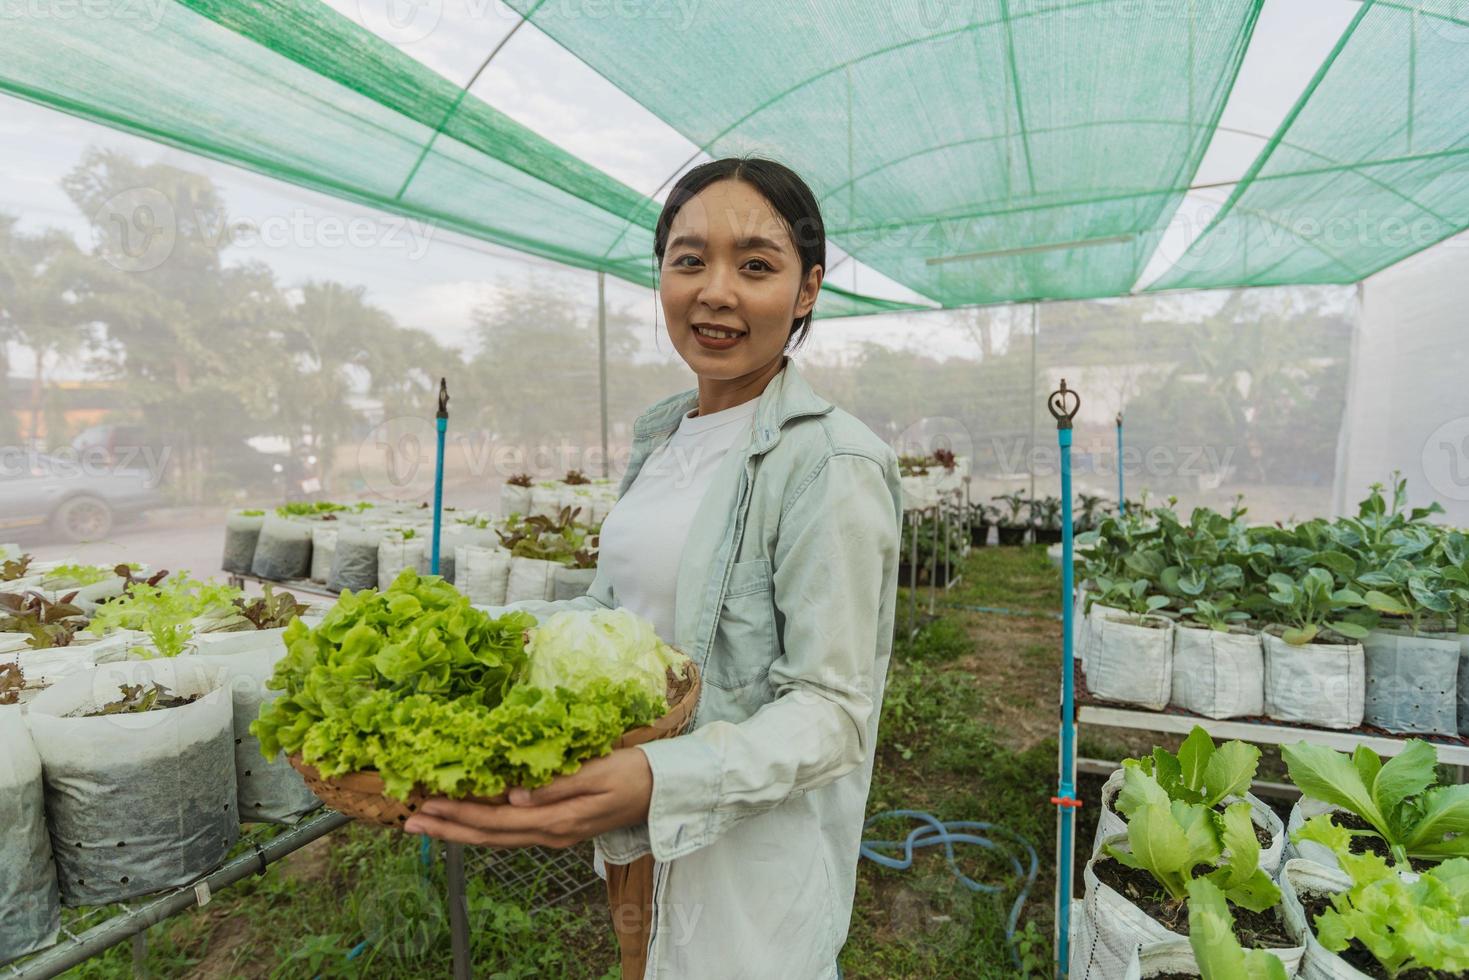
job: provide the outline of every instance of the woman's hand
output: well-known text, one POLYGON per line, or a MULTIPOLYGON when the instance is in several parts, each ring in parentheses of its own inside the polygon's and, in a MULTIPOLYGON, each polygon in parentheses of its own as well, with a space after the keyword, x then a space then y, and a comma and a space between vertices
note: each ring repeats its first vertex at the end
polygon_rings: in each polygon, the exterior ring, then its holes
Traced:
POLYGON ((552 783, 532 791, 516 788, 509 791, 506 803, 456 801, 443 798, 430 799, 403 825, 404 832, 425 834, 449 842, 503 848, 538 846, 565 848, 610 830, 646 822, 653 782, 646 756, 638 749, 619 749, 607 756, 588 761, 574 774, 557 778, 552 783))

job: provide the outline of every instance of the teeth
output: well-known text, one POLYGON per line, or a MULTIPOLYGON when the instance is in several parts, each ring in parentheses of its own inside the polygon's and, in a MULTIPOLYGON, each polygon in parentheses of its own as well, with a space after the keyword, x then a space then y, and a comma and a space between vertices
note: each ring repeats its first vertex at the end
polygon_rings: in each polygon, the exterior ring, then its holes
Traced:
POLYGON ((736 332, 712 329, 700 326, 696 326, 693 330, 704 336, 717 339, 726 339, 738 336, 736 332))

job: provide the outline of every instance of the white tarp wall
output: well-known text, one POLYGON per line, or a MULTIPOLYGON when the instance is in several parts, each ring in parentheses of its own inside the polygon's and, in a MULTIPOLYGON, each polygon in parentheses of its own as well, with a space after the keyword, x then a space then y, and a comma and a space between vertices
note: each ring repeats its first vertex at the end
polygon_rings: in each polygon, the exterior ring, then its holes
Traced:
POLYGON ((1469 323, 1469 236, 1460 235, 1367 279, 1361 286, 1361 317, 1341 443, 1336 509, 1351 511, 1362 487, 1376 481, 1387 482, 1395 469, 1407 477, 1410 501, 1420 505, 1436 499, 1444 505, 1448 522, 1469 526, 1469 397, 1465 390, 1469 372, 1469 350, 1464 333, 1469 323))

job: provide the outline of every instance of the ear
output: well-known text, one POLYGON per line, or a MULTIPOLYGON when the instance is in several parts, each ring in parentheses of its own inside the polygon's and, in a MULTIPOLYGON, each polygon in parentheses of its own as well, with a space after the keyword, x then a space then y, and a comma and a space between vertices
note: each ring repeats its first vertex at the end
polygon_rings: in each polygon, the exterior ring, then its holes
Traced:
POLYGON ((809 313, 815 305, 824 276, 824 270, 821 265, 816 265, 809 271, 798 295, 796 306, 794 312, 794 316, 797 320, 809 313))

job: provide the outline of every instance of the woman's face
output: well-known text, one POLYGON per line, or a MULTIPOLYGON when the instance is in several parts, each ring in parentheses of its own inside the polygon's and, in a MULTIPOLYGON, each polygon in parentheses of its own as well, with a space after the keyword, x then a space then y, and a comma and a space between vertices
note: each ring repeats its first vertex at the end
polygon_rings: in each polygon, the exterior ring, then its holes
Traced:
POLYGON ((683 205, 671 224, 660 277, 660 290, 669 336, 676 350, 698 376, 713 380, 733 380, 764 370, 782 356, 794 320, 811 311, 824 271, 816 265, 803 279, 800 260, 789 230, 761 193, 744 181, 726 178, 709 185, 683 205))

